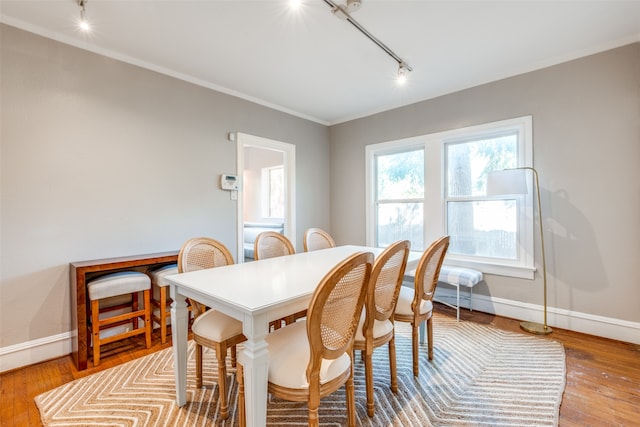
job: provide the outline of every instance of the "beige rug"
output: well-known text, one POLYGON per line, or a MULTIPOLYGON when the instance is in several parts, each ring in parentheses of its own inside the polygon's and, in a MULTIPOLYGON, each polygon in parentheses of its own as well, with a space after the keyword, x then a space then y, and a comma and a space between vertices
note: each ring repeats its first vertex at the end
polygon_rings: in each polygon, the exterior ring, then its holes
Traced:
MULTIPOLYGON (((426 348, 421 348, 420 377, 413 378, 412 367, 410 329, 404 324, 397 324, 397 348, 399 393, 390 392, 386 346, 375 350, 374 359, 376 411, 374 418, 367 417, 363 364, 358 356, 356 366, 356 400, 359 425, 366 426, 552 426, 557 425, 559 409, 565 383, 565 358, 563 346, 555 341, 534 336, 507 332, 488 326, 438 316, 434 321, 434 361, 427 362, 426 348)), ((231 414, 227 421, 218 420, 215 359, 212 352, 206 353, 205 388, 195 389, 192 343, 190 344, 187 406, 176 408, 172 352, 168 349, 72 382, 40 395, 35 398, 44 426, 96 425, 121 426, 157 426, 238 425, 235 407, 236 391, 233 369, 229 366, 231 414)), ((303 426, 307 424, 307 406, 270 398, 268 406, 268 425, 303 426)), ((320 420, 323 426, 346 426, 346 410, 344 388, 321 401, 320 420)))

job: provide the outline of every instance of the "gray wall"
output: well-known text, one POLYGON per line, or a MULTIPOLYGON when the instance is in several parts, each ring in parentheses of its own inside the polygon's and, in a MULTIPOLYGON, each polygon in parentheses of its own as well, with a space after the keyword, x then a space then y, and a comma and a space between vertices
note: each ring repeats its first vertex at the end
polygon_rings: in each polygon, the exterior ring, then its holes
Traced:
POLYGON ((297 177, 297 247, 302 248, 301 237, 309 226, 329 227, 329 144, 327 127, 210 90, 2 25, 1 30, 1 185, 0 348, 70 331, 69 262, 173 250, 177 250, 187 238, 204 235, 219 239, 236 254, 236 204, 226 191, 219 190, 219 175, 236 170, 236 145, 226 140, 227 131, 239 131, 296 145, 297 177))
MULTIPOLYGON (((225 139, 228 131, 237 131, 296 144, 298 249, 305 228, 316 225, 332 232, 338 244, 365 243, 364 216, 364 145, 532 114, 534 129, 534 164, 540 173, 549 277, 549 304, 551 308, 639 323, 640 287, 633 267, 640 257, 640 120, 640 43, 328 128, 270 109, 12 28, 1 24, 0 245, 0 349, 70 331, 69 262, 107 257, 175 250, 189 237, 207 235, 218 238, 235 253, 236 204, 218 186, 219 174, 236 170, 236 146, 225 139)), ((476 293, 523 303, 542 304, 541 278, 531 281, 488 275, 476 293)))
MULTIPOLYGON (((636 266, 640 258, 640 91, 640 44, 637 43, 588 57, 331 127, 331 171, 334 176, 349 177, 331 183, 331 224, 338 243, 365 243, 365 145, 527 115, 533 115, 534 164, 540 175, 548 274, 549 306, 578 313, 636 322, 640 321, 640 288, 636 266)), ((520 302, 542 304, 542 279, 537 275, 534 281, 487 275, 485 283, 474 292, 520 302)))

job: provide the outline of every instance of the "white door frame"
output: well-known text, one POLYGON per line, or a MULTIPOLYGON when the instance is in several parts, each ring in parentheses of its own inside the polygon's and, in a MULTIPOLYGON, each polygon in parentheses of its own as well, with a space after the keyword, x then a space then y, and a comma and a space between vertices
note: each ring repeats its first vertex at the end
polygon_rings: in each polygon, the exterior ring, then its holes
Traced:
MULTIPOLYGON (((253 147, 278 151, 283 152, 283 157, 285 180, 285 204, 284 235, 296 246, 295 177, 295 145, 265 138, 238 132, 236 133, 237 151, 237 174, 241 178, 244 170, 244 152, 246 147, 253 147)), ((244 183, 241 181, 237 206, 237 262, 240 263, 244 262, 244 251, 243 246, 244 240, 243 193, 244 189, 243 187, 244 183)))

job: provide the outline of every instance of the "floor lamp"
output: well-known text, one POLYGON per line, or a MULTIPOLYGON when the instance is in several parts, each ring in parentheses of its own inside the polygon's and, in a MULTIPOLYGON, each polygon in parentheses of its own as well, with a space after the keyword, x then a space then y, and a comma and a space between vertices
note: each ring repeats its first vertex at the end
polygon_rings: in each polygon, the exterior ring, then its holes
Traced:
POLYGON ((528 194, 527 189, 525 171, 530 169, 534 178, 537 196, 537 202, 541 248, 544 292, 544 324, 533 322, 521 322, 520 327, 525 331, 535 334, 544 335, 552 333, 553 330, 547 324, 547 280, 543 229, 540 196, 540 190, 537 171, 532 167, 519 167, 489 173, 487 179, 487 195, 492 196, 515 194, 528 194))

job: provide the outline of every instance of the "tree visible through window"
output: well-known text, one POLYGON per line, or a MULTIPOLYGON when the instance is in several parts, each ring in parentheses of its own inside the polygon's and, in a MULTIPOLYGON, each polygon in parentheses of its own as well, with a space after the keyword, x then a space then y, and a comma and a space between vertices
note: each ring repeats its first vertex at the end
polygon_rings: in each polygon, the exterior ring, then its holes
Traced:
POLYGON ((377 225, 377 246, 385 247, 398 240, 407 239, 411 241, 413 247, 418 249, 423 248, 424 235, 423 230, 424 174, 424 149, 376 156, 377 176, 377 207, 376 211, 377 225))
POLYGON ((517 259, 518 254, 517 241, 517 212, 515 200, 491 200, 486 197, 486 178, 490 171, 517 167, 518 141, 518 133, 514 131, 504 135, 489 135, 471 140, 445 142, 446 176, 446 190, 445 195, 447 226, 447 233, 450 237, 449 253, 470 256, 513 259, 517 259))

